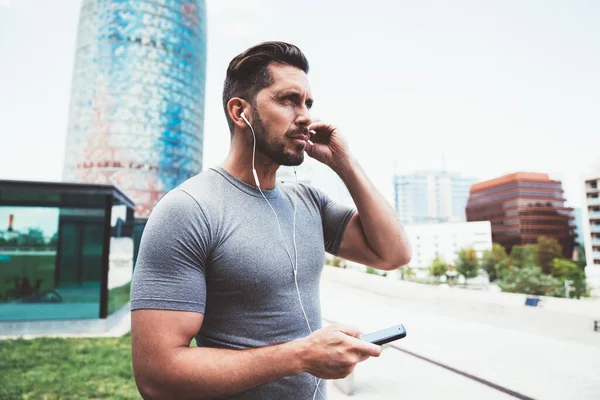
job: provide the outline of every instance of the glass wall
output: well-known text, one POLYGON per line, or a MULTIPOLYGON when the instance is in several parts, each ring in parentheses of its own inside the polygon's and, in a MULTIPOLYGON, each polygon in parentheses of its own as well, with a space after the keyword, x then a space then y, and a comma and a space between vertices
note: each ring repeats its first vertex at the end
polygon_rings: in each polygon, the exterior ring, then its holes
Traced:
POLYGON ((108 315, 112 314, 129 302, 134 259, 134 241, 133 210, 129 210, 123 205, 112 206, 111 217, 111 234, 109 252, 108 291, 108 315))
POLYGON ((77 194, 30 190, 7 190, 0 181, 0 321, 78 319, 105 317, 129 302, 129 291, 133 262, 133 204, 126 205, 109 195, 90 192, 77 194))

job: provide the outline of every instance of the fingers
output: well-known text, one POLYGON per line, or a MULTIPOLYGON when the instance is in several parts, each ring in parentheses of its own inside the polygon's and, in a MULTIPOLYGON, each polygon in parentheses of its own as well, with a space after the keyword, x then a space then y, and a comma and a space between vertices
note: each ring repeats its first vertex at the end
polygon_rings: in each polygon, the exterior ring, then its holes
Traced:
POLYGON ((357 352, 363 355, 370 357, 379 357, 381 353, 383 347, 367 342, 360 339, 356 339, 352 338, 352 342, 357 352))
POLYGON ((357 353, 365 355, 368 357, 379 357, 383 347, 362 340, 360 337, 360 333, 358 328, 352 326, 340 325, 335 325, 333 328, 349 336, 352 344, 355 348, 357 353))
POLYGON ((309 156, 312 156, 312 152, 314 145, 310 140, 308 140, 304 150, 306 151, 309 156))
POLYGON ((351 336, 355 338, 359 338, 360 336, 360 332, 359 332, 358 328, 352 326, 342 325, 334 325, 334 328, 347 335, 351 336))
POLYGON ((314 121, 307 127, 308 131, 313 131, 317 132, 322 131, 329 131, 329 132, 333 131, 337 128, 336 127, 326 122, 322 121, 314 121))

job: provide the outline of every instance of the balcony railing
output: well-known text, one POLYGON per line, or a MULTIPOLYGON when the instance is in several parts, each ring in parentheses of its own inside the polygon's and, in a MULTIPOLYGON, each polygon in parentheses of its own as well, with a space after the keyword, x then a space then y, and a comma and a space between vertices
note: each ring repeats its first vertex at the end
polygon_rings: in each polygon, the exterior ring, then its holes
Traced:
POLYGON ((590 226, 590 231, 593 233, 600 233, 600 225, 594 225, 590 226))
POLYGON ((587 201, 588 206, 593 206, 600 205, 600 198, 588 198, 587 201))
POLYGON ((586 188, 586 192, 589 193, 598 193, 600 191, 600 187, 592 188, 591 186, 587 186, 586 188))
POLYGON ((592 219, 600 219, 600 211, 595 211, 593 212, 589 212, 589 218, 592 219))

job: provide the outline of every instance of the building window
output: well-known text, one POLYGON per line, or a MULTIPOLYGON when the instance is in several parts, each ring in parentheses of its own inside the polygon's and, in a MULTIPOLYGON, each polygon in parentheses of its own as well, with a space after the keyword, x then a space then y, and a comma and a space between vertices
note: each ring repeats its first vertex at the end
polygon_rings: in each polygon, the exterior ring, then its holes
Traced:
POLYGON ((112 194, 112 188, 105 193, 94 192, 83 185, 66 193, 59 185, 37 184, 26 187, 7 183, 5 188, 0 186, 1 199, 6 203, 0 206, 0 321, 105 318, 129 302, 130 285, 134 263, 133 204, 128 198, 126 204, 112 194), (103 281, 103 273, 107 273, 107 281, 103 281))

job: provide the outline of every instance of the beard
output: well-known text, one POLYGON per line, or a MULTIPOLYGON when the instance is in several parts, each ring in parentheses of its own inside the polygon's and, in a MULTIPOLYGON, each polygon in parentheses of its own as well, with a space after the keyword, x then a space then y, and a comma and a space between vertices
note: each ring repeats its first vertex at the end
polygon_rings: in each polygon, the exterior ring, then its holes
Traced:
MULTIPOLYGON (((253 126, 256 138, 256 149, 271 159, 277 164, 287 166, 299 166, 304 160, 304 146, 300 144, 296 145, 296 150, 292 151, 286 150, 286 138, 296 132, 290 131, 286 131, 283 137, 280 138, 269 134, 268 128, 266 127, 257 110, 253 108, 253 118, 254 124, 253 126)), ((252 142, 252 138, 250 138, 251 144, 252 142)))

